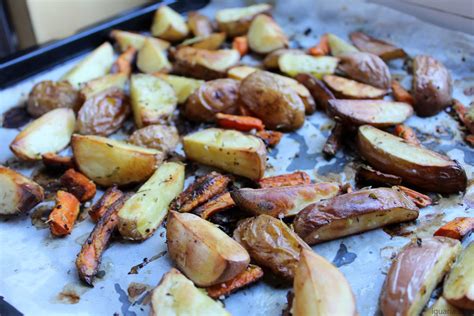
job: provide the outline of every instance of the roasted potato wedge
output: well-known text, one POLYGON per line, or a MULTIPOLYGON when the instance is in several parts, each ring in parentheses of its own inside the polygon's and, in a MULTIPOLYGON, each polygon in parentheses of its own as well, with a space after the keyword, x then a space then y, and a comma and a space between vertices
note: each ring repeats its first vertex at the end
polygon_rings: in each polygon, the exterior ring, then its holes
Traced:
POLYGON ((302 249, 299 262, 296 267, 293 286, 294 290, 294 297, 291 311, 293 316, 330 315, 358 315, 354 295, 348 282, 342 273, 333 265, 324 258, 318 255, 311 250, 302 249))
POLYGON ((188 19, 187 23, 190 30, 193 35, 197 37, 202 36, 207 36, 213 33, 213 25, 211 21, 207 16, 203 15, 198 12, 191 12, 189 13, 188 14, 188 19))
POLYGON ((112 30, 110 35, 117 43, 119 47, 122 52, 126 51, 128 47, 134 47, 137 51, 141 49, 146 39, 155 43, 155 46, 161 47, 161 50, 165 50, 170 47, 170 43, 166 41, 162 40, 158 38, 150 37, 137 33, 130 32, 121 30, 112 30))
POLYGON ((139 146, 155 149, 163 152, 168 154, 172 152, 180 142, 179 134, 175 126, 161 125, 151 125, 134 131, 129 138, 129 142, 134 145, 139 146))
POLYGON ((181 104, 185 103, 189 96, 197 89, 205 83, 203 80, 199 80, 191 78, 184 77, 166 74, 156 73, 155 76, 162 79, 172 86, 178 99, 178 103, 181 104))
POLYGON ((188 36, 189 30, 186 22, 182 16, 171 8, 167 6, 161 6, 155 13, 151 30, 152 35, 159 38, 169 41, 178 41, 182 40, 188 36))
POLYGON ((165 274, 156 288, 152 291, 151 298, 151 316, 158 316, 196 315, 217 316, 230 316, 231 314, 224 309, 223 305, 219 301, 215 301, 208 296, 202 291, 195 287, 193 283, 189 280, 177 270, 173 268, 169 272, 165 274))
POLYGON ((362 190, 344 194, 311 205, 303 209, 296 217, 294 223, 295 232, 310 245, 370 230, 391 224, 413 220, 417 218, 419 211, 415 204, 406 196, 398 190, 387 188, 379 188, 375 189, 362 190))
POLYGON ((78 91, 67 81, 60 81, 56 82, 47 80, 48 81, 42 81, 36 84, 32 89, 28 97, 26 110, 32 117, 38 117, 48 112, 57 108, 70 108, 77 112, 82 104, 82 99, 78 91))
POLYGON ((191 213, 182 213, 170 211, 167 222, 167 237, 168 253, 179 269, 185 273, 197 286, 209 286, 230 280, 245 270, 250 262, 250 257, 247 251, 238 243, 213 224, 191 213))
POLYGON ((219 33, 213 33, 209 35, 205 36, 199 36, 188 39, 182 42, 178 47, 188 46, 200 49, 215 50, 219 49, 226 39, 226 35, 223 31, 219 33))
POLYGON ((136 64, 138 69, 142 72, 150 74, 157 72, 162 72, 166 73, 170 71, 172 67, 170 62, 169 62, 165 52, 159 44, 154 41, 149 39, 145 39, 144 43, 140 50, 138 51, 136 64))
POLYGON ((286 54, 297 55, 305 55, 305 51, 298 49, 292 49, 282 48, 273 51, 264 58, 263 63, 264 67, 268 69, 275 70, 279 69, 279 59, 282 55, 286 54))
POLYGON ((442 63, 430 56, 420 55, 414 58, 413 63, 413 96, 415 100, 414 106, 416 111, 419 116, 433 116, 452 103, 452 93, 453 89, 451 76, 449 72, 442 63))
POLYGON ((459 316, 464 316, 464 315, 463 311, 454 306, 448 302, 441 296, 436 301, 431 307, 423 312, 422 316, 444 315, 459 316))
POLYGON ((409 144, 400 138, 371 126, 366 125, 359 127, 357 140, 359 151, 363 158, 369 162, 375 169, 398 176, 402 177, 404 182, 425 190, 433 192, 446 193, 455 193, 465 190, 467 183, 466 173, 459 163, 446 156, 416 145, 409 144))
POLYGON ((266 167, 266 149, 263 141, 254 136, 244 134, 239 131, 210 128, 187 135, 183 138, 183 146, 187 158, 201 163, 219 168, 229 172, 255 180, 262 178, 266 167))
POLYGON ((135 194, 130 197, 120 209, 118 213, 119 223, 119 232, 125 239, 134 240, 144 240, 150 237, 163 221, 168 212, 168 207, 171 201, 183 190, 184 182, 184 165, 172 162, 167 162, 160 165, 155 172, 140 188, 135 194))
POLYGON ((69 143, 74 130, 76 120, 73 110, 68 108, 58 108, 43 115, 25 127, 15 138, 10 145, 10 148, 17 157, 23 160, 41 160, 42 154, 49 153, 55 153, 65 148, 69 143))
POLYGON ((409 104, 401 102, 396 102, 380 100, 345 100, 336 99, 328 101, 329 105, 328 112, 341 120, 343 124, 352 125, 360 125, 367 124, 378 127, 385 127, 392 126, 403 123, 407 119, 413 114, 413 109, 409 104))
POLYGON ((305 105, 293 87, 285 80, 280 76, 266 71, 256 71, 243 80, 240 87, 240 98, 246 107, 257 117, 261 119, 267 128, 272 129, 278 129, 286 131, 291 131, 299 128, 303 125, 305 116, 305 105))
POLYGON ((228 70, 227 74, 229 78, 241 81, 254 72, 259 70, 258 68, 242 65, 244 66, 239 66, 233 67, 228 70))
POLYGON ((191 47, 183 47, 178 49, 174 55, 175 61, 173 68, 173 72, 179 75, 188 76, 198 79, 209 80, 226 77, 227 71, 230 68, 237 65, 240 60, 240 55, 238 51, 232 49, 208 50, 191 47))
POLYGON ((358 49, 344 40, 334 34, 329 33, 327 34, 329 49, 330 47, 330 51, 333 56, 338 56, 342 54, 356 52, 358 52, 358 49))
POLYGON ((332 75, 324 75, 323 78, 324 83, 331 89, 338 98, 343 99, 382 99, 385 94, 387 94, 387 90, 381 89, 352 80, 343 77, 332 75))
POLYGON ((259 215, 259 216, 243 220, 238 226, 233 235, 235 239, 247 250, 254 261, 261 266, 267 267, 275 274, 288 280, 292 280, 294 276, 294 271, 300 259, 300 250, 307 249, 311 251, 311 248, 292 231, 283 221, 267 215, 259 215))
POLYGON ((96 183, 103 186, 121 185, 125 185, 144 181, 152 175, 159 163, 163 161, 165 155, 161 152, 156 150, 139 147, 115 140, 93 135, 81 135, 73 134, 71 145, 77 167, 81 172, 96 183))
POLYGON ((228 36, 233 37, 247 34, 253 19, 260 14, 267 14, 271 11, 271 6, 267 4, 258 4, 242 8, 230 8, 221 10, 216 13, 216 20, 221 31, 225 32, 228 36))
POLYGON ((308 55, 296 55, 291 53, 287 53, 280 56, 278 60, 279 68, 282 72, 292 77, 294 77, 301 73, 308 73, 320 79, 323 75, 329 74, 333 74, 335 71, 339 61, 336 57, 324 56, 316 57, 308 55))
POLYGON ((451 304, 461 309, 474 310, 474 242, 471 242, 461 254, 453 266, 444 283, 443 292, 443 297, 451 304))
POLYGON ((341 59, 337 68, 348 77, 352 79, 372 86, 378 88, 386 90, 390 89, 391 79, 389 68, 381 58, 373 54, 360 52, 355 52, 351 53, 347 53, 337 56, 341 59))
POLYGON ((357 182, 361 183, 380 185, 400 185, 402 182, 402 178, 391 174, 384 173, 374 169, 367 165, 362 165, 357 169, 356 178, 357 182))
POLYGON ((265 54, 272 52, 278 49, 284 48, 288 46, 288 39, 280 27, 270 16, 263 14, 258 14, 253 20, 251 24, 247 34, 248 42, 250 49, 256 53, 265 54))
POLYGON ((69 82, 73 87, 78 88, 83 83, 107 74, 115 61, 112 44, 105 42, 93 51, 83 59, 64 75, 61 79, 69 82))
POLYGON ((39 203, 44 199, 44 193, 43 189, 40 185, 19 173, 9 168, 0 165, 0 195, 2 198, 0 201, 0 215, 12 215, 27 212, 39 203))
POLYGON ((419 315, 422 310, 429 299, 432 292, 447 272, 461 250, 460 242, 456 240, 444 237, 427 238, 414 240, 402 249, 394 260, 388 272, 386 280, 382 290, 380 308, 384 316, 393 315, 403 315, 412 316, 419 315))
POLYGON ((135 123, 140 128, 151 124, 164 123, 168 121, 176 108, 178 99, 172 86, 165 81, 152 75, 138 74, 132 75, 131 82, 131 94, 130 94, 135 123))
POLYGON ((334 197, 339 193, 339 185, 328 182, 321 183, 271 188, 254 189, 244 188, 231 191, 231 197, 240 209, 257 215, 264 214, 279 218, 293 216, 310 204, 334 197))
POLYGON ((335 97, 331 90, 327 88, 325 84, 320 80, 310 74, 304 73, 296 75, 295 79, 300 83, 307 88, 313 98, 320 109, 327 111, 329 107, 329 100, 335 99, 335 97))
POLYGON ((362 32, 353 32, 349 35, 352 42, 359 50, 363 52, 367 52, 378 56, 384 60, 384 61, 388 61, 394 59, 403 58, 408 57, 404 50, 391 44, 381 40, 377 39, 366 34, 362 32))
POLYGON ((113 88, 120 91, 124 91, 126 84, 128 80, 128 76, 123 73, 118 73, 114 74, 109 74, 86 82, 80 91, 82 98, 86 100, 93 97, 98 94, 110 89, 113 88))

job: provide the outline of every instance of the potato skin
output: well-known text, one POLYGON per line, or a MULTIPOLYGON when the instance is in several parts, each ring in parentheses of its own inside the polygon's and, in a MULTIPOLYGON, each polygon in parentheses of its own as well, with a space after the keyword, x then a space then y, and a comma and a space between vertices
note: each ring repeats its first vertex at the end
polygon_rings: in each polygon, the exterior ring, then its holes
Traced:
POLYGON ((415 99, 414 109, 420 117, 433 116, 452 103, 452 80, 449 72, 442 63, 430 56, 422 55, 414 57, 413 64, 413 95, 415 99))
POLYGON ((82 99, 79 92, 67 81, 60 81, 56 82, 48 80, 37 83, 32 89, 27 100, 27 112, 34 117, 38 117, 50 111, 61 107, 70 108, 75 111, 79 110, 82 103, 82 99))
POLYGON ((327 113, 329 106, 329 100, 337 99, 332 92, 323 82, 312 75, 308 73, 300 73, 295 78, 296 80, 307 88, 319 108, 327 113))
POLYGON ((298 129, 303 125, 305 117, 305 107, 303 102, 294 89, 293 89, 283 80, 276 75, 266 71, 256 71, 244 79, 241 84, 239 92, 242 101, 256 117, 260 118, 268 129, 276 129, 286 131, 292 131, 298 129))
POLYGON ((380 57, 369 53, 359 52, 354 52, 350 53, 346 53, 339 56, 340 60, 338 68, 350 78, 357 81, 371 85, 378 88, 387 90, 390 88, 391 76, 388 67, 380 57))
POLYGON ((202 85, 190 95, 183 108, 182 112, 186 118, 192 121, 203 122, 214 122, 216 113, 237 114, 239 109, 239 89, 240 85, 239 81, 232 79, 216 79, 205 83, 202 85))
POLYGON ((179 134, 175 126, 161 125, 150 125, 143 128, 136 130, 129 138, 129 142, 135 145, 159 150, 166 153, 169 153, 173 151, 180 142, 179 134))

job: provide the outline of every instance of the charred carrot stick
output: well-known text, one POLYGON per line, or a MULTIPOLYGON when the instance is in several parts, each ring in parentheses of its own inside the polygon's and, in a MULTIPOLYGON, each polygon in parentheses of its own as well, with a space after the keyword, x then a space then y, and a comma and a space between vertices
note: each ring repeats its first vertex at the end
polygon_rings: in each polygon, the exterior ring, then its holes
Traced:
POLYGON ((336 123, 331 132, 331 133, 326 141, 325 145, 323 147, 323 152, 327 157, 331 157, 335 156, 337 152, 341 149, 342 145, 342 137, 344 132, 344 128, 342 124, 337 122, 336 123))
POLYGON ((406 90, 402 87, 398 81, 394 80, 392 80, 391 85, 393 96, 396 101, 403 102, 407 103, 411 105, 414 105, 414 99, 412 95, 406 90))
POLYGON ((415 132, 412 128, 402 124, 399 124, 395 126, 395 130, 394 131, 396 136, 403 138, 406 142, 415 145, 420 145, 420 142, 417 137, 415 132))
POLYGON ((310 176, 305 172, 301 171, 297 171, 290 174, 286 174, 268 177, 261 179, 258 183, 261 188, 268 188, 281 187, 299 185, 310 184, 311 182, 310 176))
POLYGON ((82 173, 78 172, 73 169, 68 169, 60 178, 60 184, 66 188, 68 192, 72 193, 80 202, 84 202, 90 200, 95 196, 96 192, 96 185, 89 179, 84 175, 82 173))
POLYGON ((42 161, 45 166, 54 169, 60 169, 62 170, 67 169, 74 168, 74 162, 72 157, 70 156, 60 156, 54 153, 46 153, 42 155, 42 161))
POLYGON ((258 131, 256 134, 257 137, 261 138, 268 147, 274 147, 280 142, 282 137, 283 137, 283 133, 277 131, 267 130, 261 130, 263 131, 258 131))
POLYGON ((468 144, 472 147, 474 147, 474 134, 469 135, 465 136, 465 139, 468 144))
POLYGON ((97 222, 105 213, 109 207, 111 205, 120 198, 124 195, 116 186, 114 186, 107 189, 98 201, 93 205, 89 211, 89 214, 92 219, 97 222))
POLYGON ((213 198, 204 204, 196 208, 193 212, 194 213, 201 216, 203 219, 207 219, 213 215, 219 212, 226 210, 236 205, 232 198, 229 192, 224 193, 219 195, 213 198))
POLYGON ((80 207, 80 202, 74 195, 64 191, 57 191, 56 199, 56 203, 55 207, 52 211, 49 216, 48 221, 50 228, 52 234, 56 236, 64 236, 68 234, 72 231, 74 224, 78 216, 80 207))
POLYGON ((131 74, 132 70, 132 64, 135 57, 135 55, 137 51, 134 47, 130 46, 129 46, 117 59, 112 66, 111 71, 111 73, 123 73, 127 75, 127 76, 131 74))
POLYGON ((254 129, 259 131, 264 129, 263 122, 259 119, 254 117, 248 116, 228 115, 230 114, 217 113, 216 116, 218 126, 225 128, 233 129, 246 132, 250 131, 254 129))
POLYGON ((398 186, 399 189, 404 193, 419 207, 425 207, 430 205, 433 204, 433 203, 430 197, 421 193, 403 186, 398 186))
POLYGON ((466 120, 467 110, 465 106, 458 100, 457 99, 453 99, 453 108, 455 111, 460 121, 465 125, 466 125, 466 120))
POLYGON ((248 41, 247 37, 245 36, 239 36, 234 38, 232 44, 232 48, 238 51, 240 54, 242 56, 247 54, 249 50, 248 41))
POLYGON ((327 34, 324 34, 321 38, 319 43, 312 47, 308 49, 308 53, 313 56, 321 56, 328 55, 330 51, 329 45, 328 38, 327 34))
POLYGON ((263 270, 259 267, 255 265, 250 264, 245 271, 242 272, 232 279, 228 281, 208 287, 206 288, 208 295, 212 298, 216 299, 222 296, 227 296, 239 289, 249 285, 257 281, 263 277, 263 270))
POLYGON ((438 229, 434 234, 434 236, 442 236, 449 237, 455 239, 461 240, 465 236, 474 230, 474 217, 456 217, 455 219, 449 222, 438 229))

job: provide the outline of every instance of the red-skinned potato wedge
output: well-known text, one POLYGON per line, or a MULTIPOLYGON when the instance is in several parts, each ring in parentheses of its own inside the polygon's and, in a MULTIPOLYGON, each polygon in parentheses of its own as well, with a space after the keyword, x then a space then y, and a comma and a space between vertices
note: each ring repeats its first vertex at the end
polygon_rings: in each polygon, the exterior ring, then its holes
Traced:
POLYGON ((264 14, 260 14, 254 18, 247 33, 249 48, 253 51, 260 54, 265 54, 269 53, 278 49, 284 48, 288 46, 288 39, 278 24, 269 16, 264 14))
POLYGON ((328 111, 334 116, 339 118, 342 123, 348 125, 362 125, 367 124, 378 127, 387 127, 402 123, 413 114, 413 109, 409 104, 405 103, 380 100, 338 100, 329 100, 329 107, 328 111))
POLYGON ((53 153, 46 153, 42 155, 42 161, 45 166, 52 169, 59 169, 61 170, 73 168, 75 167, 73 157, 69 156, 61 156, 57 154, 53 153))
POLYGON ((389 185, 400 185, 402 182, 402 178, 391 174, 385 173, 378 171, 367 165, 363 165, 358 168, 356 175, 357 182, 368 183, 366 184, 389 185))
POLYGON ((2 198, 0 201, 0 215, 10 215, 22 213, 30 210, 44 199, 44 190, 40 185, 19 173, 9 168, 0 165, 0 195, 2 198))
POLYGON ((443 193, 455 193, 465 190, 467 183, 467 178, 464 169, 455 161, 446 156, 416 145, 409 144, 401 138, 395 136, 368 125, 359 127, 357 142, 360 154, 375 169, 401 177, 405 183, 412 185, 427 191, 443 193))
POLYGON ((235 37, 232 42, 232 48, 240 53, 241 56, 243 56, 247 54, 249 50, 249 46, 247 37, 245 36, 237 36, 239 37, 235 37))
POLYGON ((56 203, 55 207, 52 211, 49 216, 48 221, 50 228, 52 234, 59 237, 67 235, 71 233, 80 210, 80 202, 74 195, 64 191, 58 191, 56 197, 56 203))
POLYGON ((333 91, 337 98, 344 99, 382 99, 387 92, 386 90, 377 88, 369 85, 357 82, 357 81, 334 75, 324 75, 323 78, 324 83, 333 91))
POLYGON ((310 205, 298 213, 294 221, 295 232, 304 240, 311 245, 370 230, 391 224, 414 220, 418 217, 419 212, 417 207, 411 200, 398 190, 387 188, 379 188, 375 189, 362 190, 344 194, 310 205))
POLYGON ((36 83, 29 93, 26 108, 27 112, 33 117, 38 117, 48 112, 57 108, 70 108, 77 112, 82 104, 83 101, 79 92, 67 81, 56 81, 46 80, 36 83))
POLYGON ((390 72, 388 67, 382 59, 375 55, 369 53, 359 52, 353 52, 349 53, 345 53, 338 56, 340 58, 340 62, 338 66, 338 70, 351 79, 376 87, 382 89, 389 89, 391 80, 390 72))
POLYGON ((89 212, 89 216, 97 223, 104 214, 105 214, 109 207, 124 195, 116 186, 114 186, 107 189, 103 194, 99 200, 90 208, 89 212))
POLYGON ((110 33, 110 37, 115 40, 121 52, 125 52, 129 47, 134 47, 137 51, 141 49, 146 39, 156 42, 160 46, 163 51, 169 48, 170 44, 169 42, 156 38, 146 36, 142 34, 120 30, 112 30, 110 33))
POLYGON ((111 71, 111 73, 123 73, 127 75, 128 76, 131 74, 132 70, 132 64, 134 60, 135 56, 137 52, 137 49, 131 46, 129 46, 123 53, 119 55, 119 56, 112 66, 111 71))
POLYGON ((176 147, 180 142, 180 138, 176 127, 168 125, 157 124, 155 125, 151 125, 135 130, 129 138, 128 141, 132 144, 139 146, 155 149, 163 152, 168 154, 174 151, 176 147))
POLYGON ((91 200, 95 196, 96 192, 96 185, 89 179, 83 174, 72 169, 68 169, 60 178, 60 182, 62 186, 66 188, 68 192, 73 194, 80 202, 85 202, 91 200))
POLYGON ((211 298, 218 299, 227 296, 236 291, 256 282, 263 277, 263 270, 259 267, 255 265, 250 264, 245 271, 242 272, 232 279, 223 283, 214 285, 206 288, 207 293, 211 298))
POLYGON ((235 206, 235 203, 232 198, 229 192, 226 192, 221 194, 214 197, 207 202, 198 207, 193 210, 193 214, 194 213, 200 216, 204 219, 207 219, 213 215, 217 213, 231 208, 235 206))
POLYGON ((136 60, 136 64, 138 69, 142 72, 150 74, 158 72, 167 73, 171 70, 172 66, 167 57, 166 51, 162 49, 161 45, 150 39, 146 39, 143 45, 138 52, 136 60))
POLYGON ((224 42, 226 38, 226 34, 222 32, 218 33, 213 33, 209 35, 205 36, 199 36, 188 39, 184 41, 176 47, 183 47, 187 46, 195 48, 210 50, 216 50, 220 48, 224 42))
POLYGON ((348 282, 342 273, 337 268, 324 258, 318 255, 311 250, 303 249, 300 256, 300 260, 295 270, 295 276, 293 285, 294 293, 294 297, 291 310, 293 316, 332 315, 350 315, 354 316, 358 315, 354 295, 348 282))
POLYGON ((420 208, 426 207, 433 204, 432 199, 428 196, 416 191, 400 185, 396 187, 400 190, 406 195, 420 208))
POLYGON ((440 236, 449 237, 454 239, 461 240, 471 232, 474 230, 474 217, 456 217, 455 219, 449 222, 438 229, 434 234, 434 236, 440 236))
POLYGON ((422 310, 429 299, 432 292, 436 286, 442 279, 461 250, 460 242, 456 240, 444 237, 431 237, 433 238, 416 239, 411 242, 400 251, 394 260, 388 272, 382 291, 380 303, 380 308, 384 316, 395 315, 419 315, 422 310))
POLYGON ((402 138, 409 143, 415 145, 420 145, 420 141, 418 139, 414 130, 410 127, 406 125, 400 124, 399 124, 395 126, 394 130, 394 134, 399 137, 402 138))
POLYGON ((265 127, 260 119, 254 117, 248 116, 228 115, 230 114, 217 113, 216 116, 218 126, 224 128, 230 129, 234 129, 239 131, 248 132, 254 129, 260 132, 265 127))
POLYGON ((247 212, 257 215, 264 214, 280 218, 295 215, 307 206, 313 203, 336 196, 339 192, 339 185, 328 182, 321 183, 269 188, 256 189, 244 188, 231 191, 231 196, 238 208, 247 212))
POLYGON ((280 142, 282 137, 283 137, 283 133, 277 131, 267 130, 261 130, 263 131, 259 131, 254 135, 259 138, 264 142, 266 146, 271 147, 275 147, 280 142))
POLYGON ((260 14, 269 14, 272 7, 268 4, 257 4, 246 7, 240 8, 230 8, 219 10, 216 14, 216 20, 218 24, 220 30, 225 32, 231 37, 246 35, 252 22, 255 17, 260 14))
POLYGON ((451 304, 462 309, 474 310, 474 242, 471 242, 463 251, 453 266, 445 280, 443 292, 443 297, 451 304))
POLYGON ((188 14, 188 19, 187 23, 189 28, 191 32, 194 36, 206 36, 210 35, 213 31, 213 26, 211 21, 208 17, 203 15, 198 12, 191 12, 189 13, 188 14))
POLYGON ((327 34, 324 34, 321 38, 318 44, 308 49, 308 53, 313 56, 324 56, 329 54, 330 52, 329 44, 328 42, 328 38, 327 34))
POLYGON ((314 99, 318 107, 319 108, 324 111, 327 111, 329 104, 329 100, 336 99, 336 98, 330 89, 326 87, 326 86, 323 82, 312 75, 305 73, 301 73, 296 76, 295 79, 306 87, 309 91, 311 95, 314 99))
POLYGON ((366 34, 362 32, 353 32, 350 34, 350 38, 353 44, 361 51, 371 53, 378 56, 384 60, 384 61, 388 61, 394 59, 403 58, 408 57, 404 50, 384 41, 377 39, 366 34))
POLYGON ((391 88, 393 96, 396 101, 403 102, 407 103, 413 106, 415 105, 415 101, 412 95, 406 90, 405 90, 399 82, 395 80, 391 80, 391 88))
POLYGON ((221 283, 232 279, 242 272, 246 269, 250 261, 249 255, 245 249, 213 224, 193 214, 170 211, 168 216, 167 225, 167 237, 168 253, 179 269, 185 273, 197 286, 209 286, 221 283))
POLYGON ((332 130, 323 147, 322 151, 326 156, 330 158, 335 156, 338 151, 340 150, 343 145, 343 143, 344 125, 339 122, 336 122, 332 130))
POLYGON ((311 183, 310 176, 305 172, 301 171, 297 171, 290 174, 286 174, 269 177, 264 178, 258 181, 259 188, 264 188, 283 187, 287 186, 306 185, 311 183))

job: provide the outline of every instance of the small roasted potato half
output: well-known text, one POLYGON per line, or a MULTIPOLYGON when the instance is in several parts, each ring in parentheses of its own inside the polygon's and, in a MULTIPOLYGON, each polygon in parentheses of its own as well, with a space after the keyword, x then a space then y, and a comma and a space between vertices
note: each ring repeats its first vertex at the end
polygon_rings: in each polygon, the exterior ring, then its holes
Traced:
POLYGON ((193 92, 206 82, 202 81, 204 80, 199 80, 191 78, 165 74, 158 73, 154 74, 154 75, 161 79, 162 79, 171 85, 175 91, 179 104, 183 104, 193 92))
POLYGON ((393 315, 407 315, 412 316, 419 315, 430 298, 432 292, 447 272, 461 250, 460 241, 445 237, 432 237, 430 238, 416 239, 411 242, 402 249, 392 263, 387 275, 382 291, 380 303, 380 308, 384 316, 393 315))
POLYGON ((112 30, 110 35, 117 43, 119 47, 121 52, 126 51, 128 47, 134 47, 137 51, 141 49, 146 39, 155 42, 155 45, 161 47, 162 50, 166 50, 170 47, 170 43, 166 41, 162 40, 158 38, 150 37, 137 33, 130 32, 121 30, 112 30))
POLYGON ((202 49, 191 47, 180 47, 174 54, 175 61, 173 67, 173 72, 179 75, 187 76, 198 79, 207 80, 222 78, 226 77, 227 71, 230 68, 237 65, 241 57, 238 51, 232 49, 210 50, 202 49))
POLYGON ((124 185, 146 181, 154 172, 158 164, 162 162, 164 158, 164 154, 160 151, 127 144, 123 142, 94 135, 81 135, 73 134, 71 145, 75 161, 78 168, 82 173, 99 185, 108 187, 114 185, 124 185))
POLYGON ((294 293, 294 297, 291 311, 293 316, 332 315, 350 315, 354 316, 358 315, 354 295, 350 286, 347 280, 342 273, 332 264, 324 258, 318 255, 311 250, 302 249, 299 262, 296 267, 293 285, 294 293))
POLYGON ((225 309, 220 301, 216 301, 211 298, 203 291, 195 287, 194 284, 176 269, 173 268, 163 276, 159 284, 151 293, 151 316, 158 316, 196 315, 217 316, 232 316, 225 309))
POLYGON ((324 75, 329 74, 333 74, 335 71, 339 61, 338 58, 333 57, 329 56, 322 56, 316 57, 308 55, 296 55, 291 53, 287 53, 280 56, 278 60, 279 67, 280 71, 292 77, 294 77, 301 73, 308 73, 320 79, 324 75))
POLYGON ((38 117, 48 112, 57 108, 69 108, 77 111, 80 107, 82 103, 82 99, 78 91, 67 81, 60 81, 56 82, 48 80, 37 83, 34 87, 33 87, 28 97, 26 110, 32 117, 38 117))
POLYGON ((155 149, 168 154, 172 152, 180 142, 178 131, 175 126, 163 125, 150 125, 137 130, 133 132, 130 136, 128 141, 133 145, 155 149))
POLYGON ((305 51, 298 49, 294 49, 282 48, 273 51, 264 58, 263 63, 263 64, 266 69, 277 70, 279 67, 279 59, 282 55, 286 54, 297 55, 305 55, 305 51))
POLYGON ((141 72, 150 74, 157 72, 169 72, 172 68, 171 64, 168 60, 166 53, 159 44, 154 41, 150 39, 145 39, 144 43, 138 52, 136 61, 137 67, 141 72))
POLYGON ((214 33, 204 36, 197 36, 186 40, 177 46, 180 47, 189 46, 195 48, 211 50, 215 50, 219 49, 226 39, 226 35, 223 31, 219 33, 214 33))
POLYGON ((344 194, 310 205, 298 213, 293 223, 295 231, 298 235, 310 245, 370 230, 391 224, 414 220, 418 217, 419 211, 415 204, 405 195, 399 190, 388 188, 379 188, 375 189, 362 190, 344 194))
POLYGON ((381 89, 365 84, 360 83, 354 80, 348 79, 343 77, 332 75, 324 75, 323 78, 324 83, 331 89, 338 98, 343 99, 382 99, 387 92, 387 90, 381 89))
POLYGON ((238 241, 249 253, 251 258, 259 265, 269 268, 275 274, 288 280, 292 280, 294 276, 294 271, 300 259, 301 250, 306 249, 311 251, 311 248, 288 227, 283 221, 267 215, 259 215, 259 216, 246 219, 240 222, 233 234, 234 239, 238 241))
POLYGON ((41 160, 42 155, 46 153, 56 153, 65 148, 69 143, 72 135, 74 131, 76 119, 73 110, 68 108, 57 108, 41 116, 25 127, 15 138, 10 145, 11 151, 19 158, 23 160, 41 160))
POLYGON ((248 42, 250 49, 256 53, 265 54, 272 52, 278 49, 284 48, 288 46, 288 38, 280 27, 270 16, 263 14, 258 14, 253 20, 250 26, 249 30, 247 34, 248 42))
POLYGON ((90 53, 70 70, 60 79, 70 82, 74 88, 79 88, 81 84, 96 78, 106 75, 110 71, 115 59, 112 44, 105 42, 90 53))
POLYGON ((413 114, 413 108, 408 103, 378 100, 348 100, 334 99, 328 101, 329 106, 328 111, 332 116, 337 117, 341 120, 343 124, 352 125, 362 125, 367 124, 378 127, 385 127, 392 126, 403 123, 406 120, 413 114))
POLYGON ((167 221, 167 240, 168 252, 171 258, 179 269, 198 286, 209 286, 230 280, 245 270, 250 262, 250 257, 247 251, 238 243, 213 224, 191 213, 181 213, 170 210, 167 221))
POLYGON ((350 38, 353 43, 360 51, 365 52, 371 53, 378 56, 384 60, 384 61, 388 61, 394 59, 403 58, 408 57, 404 50, 389 43, 375 38, 368 35, 362 32, 353 32, 350 34, 350 38))
POLYGON ((305 105, 293 87, 290 85, 278 75, 265 71, 256 71, 244 79, 241 84, 239 92, 240 98, 244 104, 256 117, 260 118, 268 129, 277 129, 285 131, 292 131, 298 129, 303 125, 305 117, 305 105))
POLYGON ((221 10, 216 13, 216 20, 221 31, 225 32, 228 36, 232 37, 239 36, 247 34, 250 27, 252 21, 257 15, 262 14, 270 14, 271 6, 267 4, 258 4, 242 8, 230 8, 221 10))
POLYGON ((370 85, 374 87, 386 90, 390 89, 391 77, 389 68, 381 58, 373 54, 361 52, 355 52, 351 53, 346 53, 338 56, 340 60, 338 68, 343 74, 351 79, 370 85))
POLYGON ((109 89, 114 88, 120 91, 124 91, 126 84, 128 80, 128 76, 123 73, 117 73, 115 74, 109 74, 89 81, 84 84, 80 91, 80 93, 83 99, 86 100, 90 98, 109 89))
POLYGON ((139 188, 137 192, 128 199, 118 212, 119 226, 118 226, 120 234, 126 239, 133 240, 143 240, 149 238, 159 226, 167 214, 170 202, 182 192, 184 185, 184 164, 172 162, 167 162, 160 165, 149 179, 139 188))
POLYGON ((151 28, 151 32, 153 36, 169 41, 178 41, 182 40, 188 36, 189 30, 186 22, 182 16, 171 8, 167 6, 162 6, 156 11, 153 19, 153 23, 151 28))
POLYGON ((40 185, 19 173, 9 168, 0 165, 0 195, 2 198, 0 201, 0 215, 12 215, 27 212, 39 203, 44 199, 44 193, 43 189, 40 185))
POLYGON ((257 215, 264 214, 279 218, 296 215, 300 211, 310 204, 318 202, 321 200, 331 198, 337 195, 340 189, 338 184, 326 182, 312 184, 281 187, 256 189, 246 188, 242 188, 231 191, 231 196, 237 207, 240 209, 257 215))
POLYGON ((254 136, 245 134, 241 132, 233 130, 226 130, 215 128, 210 128, 186 135, 183 139, 183 145, 185 154, 188 159, 207 165, 219 168, 225 171, 233 173, 253 180, 257 180, 263 177, 266 166, 266 147, 262 140, 254 136))
POLYGON ((130 94, 135 123, 139 128, 152 124, 165 123, 169 120, 177 106, 178 99, 172 86, 165 81, 153 75, 141 74, 136 74, 131 76, 130 94))
POLYGON ((330 33, 327 34, 329 48, 332 55, 334 56, 338 56, 342 54, 356 52, 358 52, 358 49, 346 41, 334 34, 330 33))
POLYGON ((416 111, 419 116, 433 116, 452 103, 452 93, 453 89, 451 76, 449 72, 442 63, 430 56, 420 55, 413 58, 413 96, 415 100, 414 106, 416 111))
POLYGON ((401 138, 368 125, 364 125, 359 128, 357 142, 359 151, 362 157, 369 162, 371 166, 380 171, 402 177, 403 181, 424 190, 441 193, 457 193, 465 190, 467 183, 467 179, 465 171, 459 163, 446 156, 417 145, 410 144, 401 138))
POLYGON ((217 113, 233 114, 237 114, 239 110, 239 94, 240 82, 233 79, 217 79, 204 83, 191 94, 181 110, 181 112, 188 120, 200 122, 213 122, 217 113))
POLYGON ((191 12, 189 13, 188 14, 188 18, 187 23, 190 30, 193 35, 197 37, 200 36, 207 36, 214 32, 212 31, 214 30, 213 25, 211 21, 207 16, 203 15, 198 12, 191 12))
POLYGON ((474 242, 472 242, 463 251, 453 266, 444 283, 443 292, 443 297, 451 304, 461 309, 474 310, 474 242))
POLYGON ((329 106, 329 100, 337 99, 336 98, 330 89, 320 80, 314 76, 308 73, 301 73, 296 76, 295 79, 304 86, 305 86, 310 93, 319 108, 327 113, 329 106))

